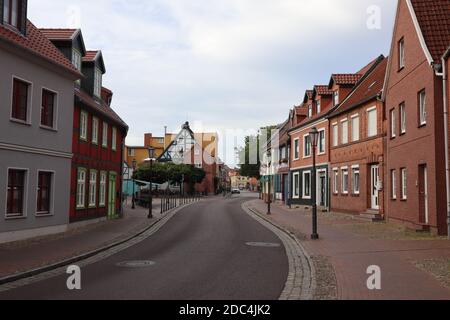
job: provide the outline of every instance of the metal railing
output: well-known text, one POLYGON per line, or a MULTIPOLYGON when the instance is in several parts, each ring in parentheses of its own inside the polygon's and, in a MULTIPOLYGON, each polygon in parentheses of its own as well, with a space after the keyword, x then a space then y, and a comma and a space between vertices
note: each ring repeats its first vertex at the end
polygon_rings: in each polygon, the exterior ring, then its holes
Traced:
POLYGON ((187 195, 183 196, 177 195, 162 195, 160 199, 161 205, 161 214, 184 205, 199 202, 202 198, 201 194, 197 194, 193 195, 187 195))

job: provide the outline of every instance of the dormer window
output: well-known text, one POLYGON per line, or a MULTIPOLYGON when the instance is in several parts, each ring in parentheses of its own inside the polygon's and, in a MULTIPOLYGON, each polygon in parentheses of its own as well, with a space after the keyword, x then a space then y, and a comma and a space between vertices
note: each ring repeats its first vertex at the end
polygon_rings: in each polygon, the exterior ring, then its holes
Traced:
POLYGON ((100 70, 101 69, 95 68, 94 77, 94 95, 99 98, 101 98, 102 79, 102 74, 100 70))
POLYGON ((312 105, 309 105, 308 108, 308 117, 312 117, 312 105))
POLYGON ((72 63, 75 68, 79 71, 81 71, 81 59, 82 61, 81 55, 79 51, 75 49, 73 49, 72 54, 72 63))
POLYGON ((405 45, 403 37, 398 43, 398 60, 399 70, 403 69, 405 66, 405 45))
POLYGON ((21 0, 4 0, 3 9, 3 22, 16 28, 19 29, 21 28, 21 16, 20 11, 21 13, 21 0))
POLYGON ((317 114, 320 114, 321 112, 321 101, 319 100, 317 100, 316 103, 317 114))
POLYGON ((338 90, 334 92, 333 93, 333 102, 334 106, 337 106, 339 103, 339 92, 338 90))

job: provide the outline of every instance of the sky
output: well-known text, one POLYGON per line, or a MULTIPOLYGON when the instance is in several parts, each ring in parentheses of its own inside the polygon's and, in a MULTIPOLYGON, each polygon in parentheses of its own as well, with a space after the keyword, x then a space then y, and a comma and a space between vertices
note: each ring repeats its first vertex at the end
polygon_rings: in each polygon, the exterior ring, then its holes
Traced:
POLYGON ((290 109, 302 101, 305 90, 316 84, 328 84, 331 74, 356 72, 380 54, 388 55, 395 16, 396 1, 388 0, 113 0, 29 0, 29 19, 39 27, 66 28, 81 28, 87 49, 102 49, 107 70, 102 83, 114 92, 113 108, 130 126, 127 141, 128 145, 142 145, 144 133, 151 132, 156 136, 164 134, 164 125, 171 132, 178 132, 185 121, 190 121, 195 131, 218 132, 221 137, 220 156, 231 166, 235 166, 234 147, 242 142, 243 135, 256 131, 260 127, 282 123, 287 119, 290 109))

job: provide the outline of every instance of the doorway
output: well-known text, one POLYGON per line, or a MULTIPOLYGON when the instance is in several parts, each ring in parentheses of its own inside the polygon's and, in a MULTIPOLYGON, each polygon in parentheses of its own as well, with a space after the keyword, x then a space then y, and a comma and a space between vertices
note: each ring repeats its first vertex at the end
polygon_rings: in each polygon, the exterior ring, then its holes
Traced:
POLYGON ((371 186, 371 209, 378 210, 380 209, 379 204, 379 184, 380 180, 379 173, 379 167, 378 165, 375 165, 371 166, 371 183, 370 188, 371 186))
POLYGON ((109 177, 108 196, 108 219, 114 219, 117 217, 116 206, 116 191, 117 193, 116 187, 117 181, 116 183, 117 178, 117 174, 115 173, 110 173, 109 177))
POLYGON ((429 216, 428 193, 428 177, 427 166, 425 165, 420 165, 419 168, 419 213, 421 218, 421 222, 424 222, 425 224, 429 224, 429 216))
POLYGON ((327 203, 327 191, 326 193, 327 187, 327 182, 326 171, 319 171, 317 174, 318 180, 317 178, 318 184, 318 192, 317 205, 321 207, 326 207, 327 203))

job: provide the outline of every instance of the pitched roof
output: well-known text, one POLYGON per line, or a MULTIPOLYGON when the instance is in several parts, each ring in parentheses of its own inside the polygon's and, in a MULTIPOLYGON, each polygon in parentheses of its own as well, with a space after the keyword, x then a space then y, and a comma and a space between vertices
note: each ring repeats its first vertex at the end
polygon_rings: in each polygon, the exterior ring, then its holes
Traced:
POLYGON ((313 95, 314 91, 312 90, 306 90, 303 102, 306 103, 306 101, 307 101, 313 98, 313 95))
POLYGON ((366 76, 357 86, 352 92, 331 114, 331 116, 337 115, 350 110, 361 105, 362 104, 376 98, 382 92, 384 84, 385 75, 387 67, 388 59, 383 57, 377 61, 377 64, 373 66, 373 67, 366 76))
POLYGON ((83 61, 86 62, 94 61, 95 60, 97 56, 100 51, 96 50, 95 51, 89 50, 91 51, 87 51, 85 56, 83 57, 83 61))
POLYGON ((329 89, 329 86, 327 85, 317 85, 315 86, 314 87, 314 96, 315 94, 320 95, 332 95, 333 93, 333 91, 329 89))
POLYGON ((450 0, 411 0, 412 5, 419 25, 427 47, 434 61, 438 63, 444 54, 450 44, 450 0))
POLYGON ((355 73, 358 74, 365 75, 378 61, 380 57, 379 55, 378 57, 374 59, 365 66, 360 70, 357 72, 355 73))
POLYGON ((354 85, 362 78, 363 74, 333 74, 331 78, 330 84, 330 88, 333 82, 337 85, 354 85))
POLYGON ((80 78, 83 77, 75 68, 72 64, 51 42, 42 32, 40 32, 28 19, 27 24, 27 35, 26 37, 16 32, 11 30, 4 26, 0 25, 0 40, 3 40, 28 51, 58 66, 63 68, 67 71, 80 78))
POLYGON ((78 29, 66 29, 46 28, 41 28, 39 29, 48 39, 53 40, 73 40, 76 35, 80 30, 78 29))
POLYGON ((81 102, 94 110, 99 113, 105 116, 114 122, 118 125, 125 129, 128 129, 128 125, 115 113, 113 109, 106 104, 103 100, 100 101, 96 100, 88 94, 78 88, 75 88, 75 95, 81 102))

